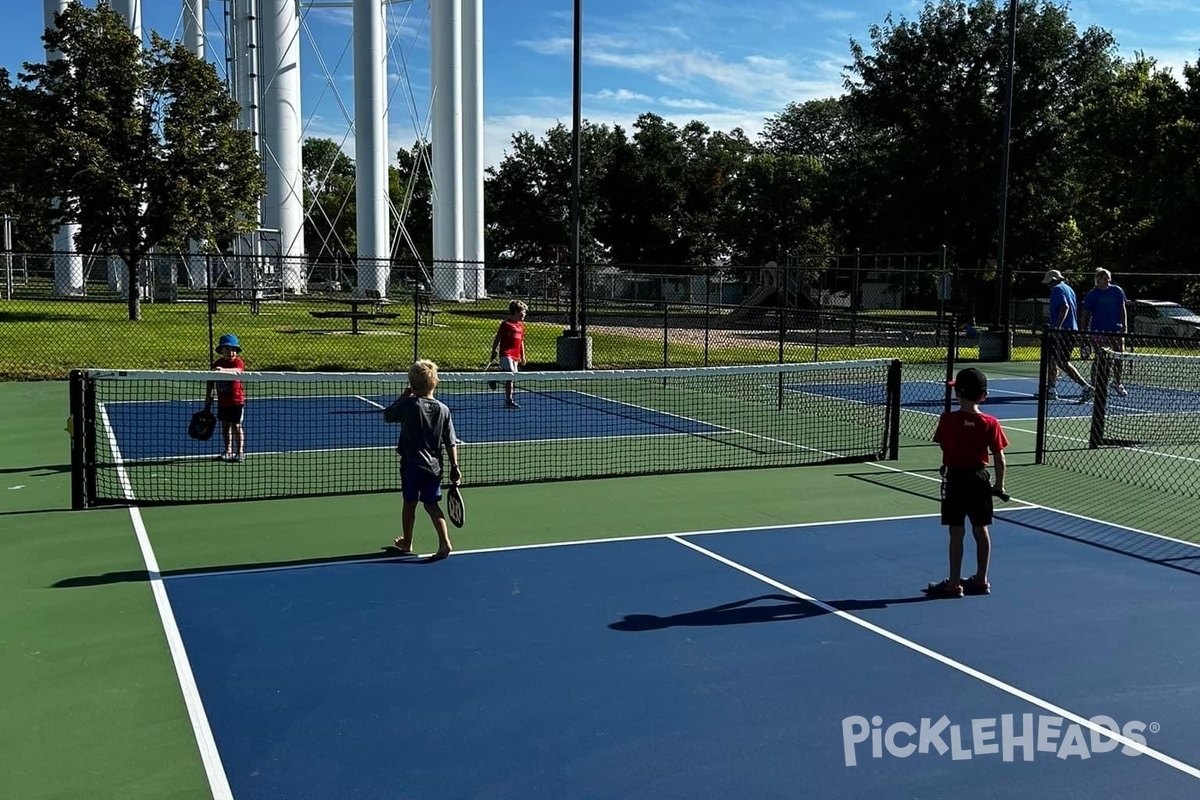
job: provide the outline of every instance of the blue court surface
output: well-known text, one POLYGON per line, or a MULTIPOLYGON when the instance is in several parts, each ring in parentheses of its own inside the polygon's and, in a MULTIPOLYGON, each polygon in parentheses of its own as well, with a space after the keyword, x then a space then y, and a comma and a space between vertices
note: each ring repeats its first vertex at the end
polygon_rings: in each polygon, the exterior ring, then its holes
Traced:
POLYGON ((237 800, 322 798, 906 798, 1194 798, 1200 790, 1200 692, 1195 677, 1200 658, 1200 573, 1122 552, 1118 544, 1150 537, 1040 509, 1004 510, 993 529, 992 596, 928 601, 918 589, 945 572, 946 535, 932 516, 460 553, 436 565, 393 559, 166 576, 165 583, 232 793, 237 800), (1114 743, 1102 730, 1120 730, 1127 741, 1114 743))
MULTIPOLYGON (((502 391, 484 393, 447 393, 438 395, 452 410, 459 439, 468 445, 618 437, 644 437, 721 432, 730 429, 701 420, 577 391, 520 392, 521 410, 505 409, 502 391)), ((383 423, 381 410, 395 398, 381 396, 333 395, 249 399, 244 423, 249 432, 247 454, 300 452, 394 447, 398 428, 383 423)), ((178 401, 108 402, 104 411, 124 462, 134 462, 214 456, 221 448, 219 435, 208 442, 198 442, 187 437, 188 421, 203 404, 178 401)), ((982 409, 1002 420, 1037 419, 1037 381, 1032 378, 996 378, 989 381, 989 395, 982 409)), ((870 384, 785 384, 786 392, 880 406, 886 402, 884 387, 870 384)), ((905 381, 901 391, 902 408, 938 415, 944 406, 944 383, 905 381)), ((1059 380, 1059 398, 1048 403, 1048 416, 1091 418, 1092 404, 1079 404, 1079 388, 1068 380, 1059 380)), ((1127 397, 1111 403, 1127 412, 1163 410, 1162 389, 1149 390, 1134 385, 1127 397)))
MULTIPOLYGON (((467 445, 601 437, 650 436, 709 433, 726 430, 716 425, 575 391, 522 392, 519 410, 505 409, 503 390, 489 393, 438 394, 451 409, 458 437, 467 445)), ((339 395, 248 399, 244 423, 248 432, 247 454, 395 447, 399 427, 383 423, 382 410, 396 398, 379 396, 339 395)), ((190 417, 203 406, 201 402, 157 401, 106 403, 106 414, 123 459, 127 462, 200 457, 220 452, 220 431, 209 442, 197 442, 186 435, 190 417)))

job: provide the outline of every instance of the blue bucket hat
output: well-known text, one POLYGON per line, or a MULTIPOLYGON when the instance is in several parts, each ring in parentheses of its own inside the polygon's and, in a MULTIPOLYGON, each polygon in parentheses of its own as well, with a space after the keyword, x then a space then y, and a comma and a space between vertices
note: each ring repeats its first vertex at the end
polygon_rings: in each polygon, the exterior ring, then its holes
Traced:
POLYGON ((237 336, 233 334, 225 334, 220 337, 218 345, 217 344, 218 349, 222 347, 228 347, 240 351, 241 349, 237 336))

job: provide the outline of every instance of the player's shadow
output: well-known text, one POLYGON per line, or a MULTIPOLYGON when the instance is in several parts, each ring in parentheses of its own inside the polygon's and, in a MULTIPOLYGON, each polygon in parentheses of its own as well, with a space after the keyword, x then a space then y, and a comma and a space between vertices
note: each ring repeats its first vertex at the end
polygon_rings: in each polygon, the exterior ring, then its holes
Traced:
MULTIPOLYGON (((384 546, 379 551, 362 553, 288 560, 251 562, 236 564, 193 567, 161 571, 160 576, 165 579, 180 577, 247 572, 260 572, 305 569, 316 569, 334 565, 350 563, 408 565, 433 563, 439 560, 429 555, 403 554, 391 547, 384 546)), ((135 582, 145 582, 151 578, 145 569, 131 570, 111 572, 98 575, 78 576, 61 579, 52 584, 52 588, 81 588, 135 582)))
MULTIPOLYGON (((614 631, 641 632, 676 627, 706 627, 808 619, 829 614, 830 610, 817 604, 784 594, 770 594, 727 603, 700 610, 665 616, 646 614, 631 614, 607 626, 614 631)), ((885 609, 890 606, 931 601, 930 597, 922 596, 868 600, 853 599, 821 602, 830 608, 847 612, 885 609)))

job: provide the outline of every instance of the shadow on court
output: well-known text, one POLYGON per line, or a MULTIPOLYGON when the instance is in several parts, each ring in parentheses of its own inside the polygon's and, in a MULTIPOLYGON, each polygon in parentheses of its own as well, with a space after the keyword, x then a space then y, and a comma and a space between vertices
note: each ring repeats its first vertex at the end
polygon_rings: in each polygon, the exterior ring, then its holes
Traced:
MULTIPOLYGON (((701 610, 666 616, 646 614, 631 614, 607 626, 614 631, 641 632, 676 627, 709 627, 807 619, 827 615, 829 611, 812 603, 785 594, 770 594, 724 604, 701 610)), ((831 601, 826 604, 840 611, 880 610, 890 606, 931 601, 929 597, 923 595, 911 597, 867 600, 849 600, 831 601)))
MULTIPOLYGON (((375 562, 399 565, 428 564, 437 560, 426 556, 401 554, 392 547, 382 547, 380 551, 327 557, 208 566, 164 571, 160 573, 163 578, 173 578, 255 571, 288 570, 323 567, 342 563, 363 562, 375 562)), ((98 575, 65 578, 52 584, 52 588, 82 588, 132 582, 144 582, 149 580, 149 573, 145 570, 114 571, 98 575)))
MULTIPOLYGON (((1200 575, 1200 545, 1164 536, 1148 535, 1142 531, 1045 508, 1008 508, 998 501, 995 507, 997 521, 1022 527, 1178 571, 1200 575)), ((913 470, 912 473, 845 473, 846 477, 936 502, 940 501, 940 483, 936 480, 927 480, 920 476, 938 477, 937 470, 913 470)), ((1083 493, 1098 496, 1099 490, 1086 488, 1083 493)), ((1055 488, 1066 485, 1059 482, 1052 484, 1055 488)), ((1174 499, 1173 504, 1179 504, 1183 499, 1174 499)))

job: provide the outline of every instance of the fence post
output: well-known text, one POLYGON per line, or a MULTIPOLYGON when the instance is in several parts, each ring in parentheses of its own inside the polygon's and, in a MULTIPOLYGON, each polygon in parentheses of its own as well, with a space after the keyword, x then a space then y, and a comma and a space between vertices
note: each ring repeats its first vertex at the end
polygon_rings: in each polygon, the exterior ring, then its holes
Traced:
POLYGON ((706 271, 705 296, 705 328, 704 351, 704 367, 709 366, 709 356, 711 321, 711 304, 712 282, 712 270, 711 265, 706 271))
POLYGON ((851 284, 851 306, 850 339, 851 346, 857 346, 857 321, 860 309, 861 277, 861 246, 855 250, 855 259, 851 284))
POLYGON ((956 317, 952 314, 948 319, 946 370, 946 381, 944 401, 944 412, 948 413, 952 410, 953 392, 949 382, 954 379, 956 364, 958 344, 956 317))
POLYGON ((414 278, 413 285, 413 311, 414 315, 413 328, 413 362, 417 361, 419 358, 420 307, 420 281, 414 278))
POLYGON ((13 271, 12 260, 13 256, 12 249, 12 223, 15 218, 7 214, 2 217, 3 223, 3 243, 5 266, 5 300, 13 300, 13 271))
POLYGON ((669 366, 669 304, 664 300, 663 305, 663 367, 669 366))
POLYGON ((208 317, 208 363, 212 364, 215 360, 214 335, 214 317, 217 310, 212 267, 212 254, 205 254, 206 290, 208 317))
POLYGON ((790 284, 791 277, 787 266, 780 268, 780 276, 777 282, 778 310, 778 346, 777 363, 784 363, 784 356, 786 333, 787 328, 785 315, 787 303, 787 288, 790 284))

